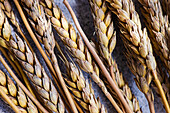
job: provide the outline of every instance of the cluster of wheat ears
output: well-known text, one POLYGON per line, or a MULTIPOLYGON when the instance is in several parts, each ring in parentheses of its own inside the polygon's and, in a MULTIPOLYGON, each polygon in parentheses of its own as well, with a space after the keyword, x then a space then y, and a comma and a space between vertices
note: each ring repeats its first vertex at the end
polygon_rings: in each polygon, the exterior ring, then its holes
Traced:
POLYGON ((74 13, 67 0, 63 1, 72 17, 78 32, 80 33, 77 33, 74 27, 68 22, 61 9, 57 6, 53 0, 15 0, 11 1, 5 0, 0 0, 0 61, 11 76, 0 70, 0 96, 6 103, 10 105, 13 110, 18 113, 37 113, 41 112, 46 113, 50 112, 65 113, 66 111, 70 113, 81 113, 85 112, 89 113, 107 113, 107 108, 100 101, 99 97, 96 97, 90 80, 89 82, 84 76, 82 70, 89 74, 91 78, 101 89, 101 90, 111 103, 118 113, 142 113, 142 110, 137 98, 133 94, 128 84, 123 75, 119 70, 116 61, 112 58, 112 53, 115 49, 117 37, 121 38, 125 48, 124 54, 127 59, 127 65, 131 71, 135 76, 135 81, 138 88, 146 97, 151 113, 155 113, 153 89, 157 93, 161 100, 166 112, 170 113, 170 30, 170 26, 169 22, 170 18, 170 0, 138 0, 138 3, 142 17, 140 18, 132 0, 89 0, 92 16, 94 20, 95 32, 97 39, 93 39, 89 41, 82 29, 74 13), (22 30, 11 5, 13 3, 15 3, 22 20, 27 30, 43 58, 49 70, 48 74, 38 59, 38 58, 27 38, 22 30), (57 41, 57 36, 52 32, 56 32, 62 41, 68 52, 63 52, 63 51, 57 41), (57 60, 61 60, 65 69, 61 73, 60 66, 57 60), (143 23, 146 28, 142 28, 141 19, 143 23), (57 54, 55 48, 59 51, 57 54), (9 65, 13 68, 12 70, 9 65))

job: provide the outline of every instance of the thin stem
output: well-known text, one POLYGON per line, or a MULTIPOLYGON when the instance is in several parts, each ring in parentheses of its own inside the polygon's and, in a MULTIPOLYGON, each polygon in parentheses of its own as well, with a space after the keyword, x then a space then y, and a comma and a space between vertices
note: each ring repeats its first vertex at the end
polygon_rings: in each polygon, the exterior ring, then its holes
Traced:
POLYGON ((18 75, 20 75, 18 76, 22 78, 21 74, 18 69, 8 55, 3 47, 0 46, 0 50, 5 57, 13 68, 17 74, 18 75))
POLYGON ((110 75, 103 63, 99 57, 90 43, 88 39, 82 29, 73 11, 71 7, 67 1, 68 0, 63 0, 63 2, 69 11, 77 28, 77 29, 82 37, 85 43, 89 49, 93 56, 96 61, 100 67, 103 72, 103 73, 107 79, 111 86, 114 90, 120 99, 126 109, 126 110, 128 113, 132 113, 132 109, 131 111, 130 107, 123 96, 118 87, 113 80, 110 75))
MULTIPOLYGON (((57 76, 58 74, 58 78, 61 84, 61 87, 62 85, 64 91, 71 106, 72 110, 76 113, 78 112, 73 101, 71 96, 65 84, 60 71, 58 64, 56 66, 55 64, 53 69, 53 67, 50 61, 45 53, 42 48, 33 32, 23 12, 21 7, 18 2, 18 0, 14 0, 14 2, 17 8, 24 23, 29 33, 33 40, 40 52, 48 66, 52 72, 56 77, 57 78, 56 74, 57 76), (57 75, 54 70, 55 67, 55 71, 56 69, 57 75)), ((57 82, 56 80, 55 82, 57 82)))
POLYGON ((11 100, 4 92, 0 87, 0 94, 3 98, 12 108, 16 113, 19 113, 20 111, 18 108, 11 100))
POLYGON ((170 113, 170 108, 167 100, 164 92, 160 82, 157 76, 157 72, 153 70, 152 72, 154 77, 154 81, 159 91, 160 95, 162 99, 163 104, 167 113, 170 113))
POLYGON ((27 89, 17 77, 10 68, 1 55, 0 56, 0 61, 4 66, 12 77, 16 82, 22 89, 26 94, 27 96, 28 94, 28 96, 36 105, 41 111, 45 113, 49 113, 38 101, 27 89))
POLYGON ((16 60, 14 62, 10 59, 8 55, 4 49, 5 48, 0 47, 0 50, 6 58, 16 72, 24 81, 26 85, 26 86, 30 92, 34 97, 36 97, 33 90, 32 89, 31 85, 26 76, 19 64, 16 60))
POLYGON ((145 94, 145 96, 148 101, 149 106, 150 110, 151 113, 155 113, 154 105, 154 101, 151 100, 151 98, 149 98, 149 95, 145 94))

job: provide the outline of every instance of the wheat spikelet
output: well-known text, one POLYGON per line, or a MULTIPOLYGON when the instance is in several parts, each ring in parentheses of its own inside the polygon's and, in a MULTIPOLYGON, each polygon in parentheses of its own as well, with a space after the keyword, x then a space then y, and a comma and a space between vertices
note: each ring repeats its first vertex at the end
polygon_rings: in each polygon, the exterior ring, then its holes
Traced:
MULTIPOLYGON (((131 108, 133 112, 139 112, 140 110, 139 104, 136 98, 132 96, 131 90, 125 82, 122 75, 119 71, 117 67, 117 65, 115 61, 113 61, 112 55, 111 55, 115 47, 116 41, 116 32, 114 29, 112 16, 111 18, 111 11, 107 8, 106 3, 104 0, 103 1, 101 0, 98 1, 94 0, 89 0, 91 7, 92 13, 94 20, 95 27, 97 35, 99 42, 96 46, 99 46, 99 53, 105 63, 105 65, 110 71, 111 73, 111 69, 109 68, 113 68, 113 72, 114 74, 112 78, 115 79, 116 82, 121 91, 123 92, 124 96, 126 96, 127 102, 131 108)), ((110 85, 107 85, 111 91, 109 91, 114 93, 111 94, 115 94, 114 92, 111 88, 110 85)), ((105 82, 107 82, 106 79, 105 82)))
POLYGON ((161 60, 163 61, 165 65, 168 70, 169 72, 170 70, 170 54, 169 45, 170 47, 169 41, 170 35, 168 30, 170 30, 170 25, 168 19, 168 17, 166 16, 163 17, 162 9, 159 1, 154 1, 146 0, 148 1, 140 0, 138 1, 142 4, 143 8, 141 8, 142 13, 145 18, 146 18, 145 22, 147 27, 149 31, 149 36, 153 44, 153 47, 158 56, 160 56, 161 60))
POLYGON ((101 105, 99 98, 97 100, 94 94, 94 90, 93 90, 91 82, 89 85, 88 80, 86 80, 83 75, 83 74, 80 69, 77 68, 76 65, 70 62, 66 61, 65 64, 66 64, 67 72, 65 80, 68 85, 69 88, 73 93, 76 99, 80 104, 87 112, 94 113, 107 113, 106 108, 105 110, 104 105, 101 105))
POLYGON ((0 9, 0 17, 4 17, 5 18, 1 18, 1 22, 4 22, 0 25, 3 26, 2 31, 1 29, 2 33, 3 39, 1 38, 4 42, 2 43, 6 43, 9 42, 8 45, 10 45, 11 49, 15 55, 16 57, 24 68, 24 70, 27 75, 31 80, 31 81, 37 90, 44 102, 45 106, 46 106, 51 110, 57 112, 64 112, 64 106, 62 101, 55 87, 43 68, 36 57, 36 55, 30 51, 29 47, 27 46, 26 42, 23 42, 21 38, 17 35, 16 34, 16 39, 15 41, 11 35, 11 33, 10 26, 7 20, 3 15, 4 15, 0 9), (6 40, 7 42, 4 41, 6 40))
POLYGON ((167 14, 170 21, 170 10, 169 12, 170 8, 170 0, 161 0, 162 7, 165 14, 166 16, 167 14))
POLYGON ((76 32, 72 25, 68 23, 65 17, 61 11, 55 4, 54 2, 47 0, 45 1, 40 1, 41 5, 43 5, 46 13, 47 15, 50 19, 52 23, 52 24, 60 36, 62 40, 70 51, 75 58, 77 62, 81 68, 82 69, 90 74, 92 78, 99 86, 107 97, 108 94, 110 97, 110 93, 107 90, 103 82, 99 77, 98 69, 96 73, 95 71, 97 65, 93 65, 91 56, 88 50, 85 46, 82 40, 76 32))
POLYGON ((11 80, 9 76, 4 73, 0 70, 0 87, 11 100, 18 108, 19 109, 21 113, 38 113, 38 112, 37 108, 29 98, 23 91, 19 86, 15 85, 13 81, 11 80))

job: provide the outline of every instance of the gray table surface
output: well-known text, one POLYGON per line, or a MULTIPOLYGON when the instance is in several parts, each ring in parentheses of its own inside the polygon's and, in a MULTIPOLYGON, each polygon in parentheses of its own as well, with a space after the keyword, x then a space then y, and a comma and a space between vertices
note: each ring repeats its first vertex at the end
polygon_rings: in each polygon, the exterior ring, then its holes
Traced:
MULTIPOLYGON (((128 68, 126 64, 127 63, 126 59, 123 54, 124 48, 121 39, 117 38, 117 42, 116 47, 113 53, 113 56, 114 58, 117 62, 119 69, 123 74, 126 81, 128 82, 133 94, 136 96, 139 101, 140 106, 142 110, 145 113, 150 113, 147 101, 145 98, 145 97, 138 89, 134 81, 134 77, 133 75, 128 68)), ((93 35, 95 30, 94 29, 93 19, 90 11, 90 7, 88 1, 89 0, 68 0, 68 1, 73 9, 83 29, 89 39, 90 39, 95 36, 93 35)), ((92 82, 96 97, 99 96, 102 103, 107 108, 108 112, 109 113, 116 113, 115 109, 114 108, 109 101, 104 95, 98 86, 93 82, 92 82)), ((14 12, 17 14, 17 19, 19 20, 20 24, 21 25, 25 35, 27 36, 38 57, 38 58, 43 66, 44 66, 47 72, 48 72, 48 70, 44 62, 42 57, 39 53, 39 52, 35 46, 35 45, 29 36, 29 35, 26 29, 25 28, 23 23, 19 15, 13 2, 10 3, 12 3, 14 12)), ((67 19, 71 24, 74 24, 72 19, 68 11, 62 2, 62 0, 55 0, 55 3, 60 7, 67 19)), ((156 95, 154 91, 155 101, 154 103, 155 107, 156 113, 165 113, 165 111, 163 108, 163 106, 160 99, 156 95)), ((0 113, 13 113, 13 111, 1 98, 0 101, 0 113)), ((61 45, 63 45, 58 36, 56 35, 54 36, 58 39, 61 46, 64 51, 67 50, 61 45)), ((63 68, 62 63, 59 59, 59 64, 61 67, 62 72, 64 72, 64 66, 63 68)), ((0 69, 6 72, 7 72, 1 63, 0 64, 0 69)), ((90 79, 90 76, 86 73, 84 73, 85 78, 90 79)), ((133 1, 135 1, 135 5, 137 5, 137 4, 136 0, 133 1)))

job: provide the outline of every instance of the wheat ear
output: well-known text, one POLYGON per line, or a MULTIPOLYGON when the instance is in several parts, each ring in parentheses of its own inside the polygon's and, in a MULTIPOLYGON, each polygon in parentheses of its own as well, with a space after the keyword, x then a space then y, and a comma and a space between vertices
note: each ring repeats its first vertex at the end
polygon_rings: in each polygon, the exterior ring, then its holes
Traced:
POLYGON ((19 112, 26 113, 38 113, 37 107, 36 107, 30 99, 23 91, 19 86, 15 85, 13 81, 10 78, 10 77, 0 70, 0 87, 11 100, 18 108, 21 111, 19 112))
POLYGON ((43 7, 41 6, 37 0, 33 0, 35 1, 29 2, 32 4, 26 4, 28 3, 27 1, 23 1, 25 7, 24 7, 27 12, 32 18, 32 21, 30 18, 30 21, 36 32, 36 35, 37 37, 44 46, 47 54, 50 58, 50 60, 51 60, 55 70, 57 74, 57 76, 65 93, 68 100, 72 109, 74 113, 78 112, 71 96, 66 86, 62 76, 61 73, 60 69, 58 64, 56 55, 54 54, 54 50, 55 44, 54 37, 51 26, 50 20, 47 21, 45 15, 44 10, 43 12, 43 7))
POLYGON ((79 70, 77 66, 76 68, 76 65, 70 62, 69 63, 66 59, 66 61, 64 61, 66 66, 67 72, 65 79, 66 83, 67 83, 69 88, 72 92, 74 94, 75 98, 80 104, 84 109, 86 112, 95 113, 107 113, 107 111, 104 107, 104 105, 102 105, 99 99, 99 97, 97 100, 94 94, 94 90, 93 90, 91 82, 90 84, 87 82, 89 81, 84 78, 83 74, 80 69, 79 70))
MULTIPOLYGON (((112 54, 116 44, 116 32, 114 28, 113 21, 111 13, 111 11, 107 8, 106 3, 104 0, 98 0, 100 1, 94 0, 89 0, 90 6, 91 6, 92 14, 94 20, 95 28, 97 36, 99 43, 96 44, 96 46, 100 46, 98 48, 99 53, 102 58, 105 65, 109 70, 111 74, 112 77, 126 98, 127 102, 131 108, 133 112, 141 112, 137 98, 133 97, 135 96, 132 97, 132 93, 128 85, 129 84, 126 84, 122 76, 117 67, 117 65, 115 61, 113 61, 112 54)), ((113 91, 108 83, 106 83, 109 88, 107 88, 111 90, 110 92, 117 97, 117 94, 116 96, 114 91, 113 91)), ((103 81, 107 82, 106 80, 103 81)))
POLYGON ((157 76, 156 67, 156 63, 155 59, 153 55, 152 48, 150 41, 147 34, 146 30, 145 28, 142 32, 141 27, 141 23, 138 14, 135 10, 135 8, 132 1, 130 0, 126 1, 126 0, 117 1, 119 0, 114 1, 112 0, 107 0, 109 3, 109 7, 112 11, 112 12, 116 14, 118 19, 120 31, 122 35, 123 42, 127 49, 127 55, 129 62, 129 64, 132 64, 137 67, 130 67, 134 73, 136 77, 136 82, 139 88, 145 95, 148 100, 151 112, 155 112, 154 109, 153 98, 151 89, 149 87, 152 78, 154 78, 154 81, 158 88, 161 95, 161 97, 165 105, 167 106, 167 101, 164 92, 160 83, 157 76), (135 62, 133 61, 138 62, 134 64, 133 63, 135 62))
POLYGON ((27 42, 23 42, 18 36, 16 36, 17 40, 16 43, 14 40, 10 40, 10 42, 9 42, 12 48, 11 48, 18 59, 22 65, 24 67, 25 71, 32 81, 34 85, 43 99, 46 106, 50 109, 55 112, 59 112, 63 113, 64 111, 64 106, 60 96, 56 89, 51 80, 46 73, 44 69, 39 62, 35 54, 31 52, 26 43, 27 42), (19 47, 23 46, 22 47, 22 48, 19 47))
POLYGON ((166 16, 163 17, 162 9, 159 1, 154 1, 146 0, 148 1, 140 0, 139 1, 143 7, 142 6, 141 11, 145 19, 145 22, 149 32, 149 36, 153 45, 153 48, 157 54, 161 59, 164 63, 165 66, 168 70, 170 72, 170 40, 169 42, 170 34, 170 25, 168 19, 168 17, 166 16))
MULTIPOLYGON (((32 89, 30 84, 25 74, 21 68, 21 67, 18 62, 13 56, 7 44, 6 44, 4 39, 3 38, 8 35, 11 34, 11 29, 7 20, 3 12, 5 12, 3 9, 5 8, 3 7, 1 7, 2 9, 0 9, 0 14, 2 23, 1 25, 0 32, 1 30, 0 38, 1 42, 0 40, 0 45, 4 48, 1 48, 1 51, 3 54, 8 56, 8 55, 11 57, 7 57, 7 59, 13 67, 17 73, 24 81, 27 87, 31 93, 35 96, 32 89)), ((8 2, 4 2, 4 4, 10 4, 8 2)), ((3 6, 3 4, 1 5, 2 6, 3 6)), ((7 8, 8 5, 6 7, 7 8)))
MULTIPOLYGON (((163 17, 162 9, 159 1, 147 1, 139 0, 139 1, 143 7, 144 8, 141 8, 142 13, 145 18, 145 22, 149 32, 149 36, 152 42, 154 50, 164 63, 164 64, 167 69, 169 73, 170 71, 170 51, 168 47, 169 45, 170 47, 169 41, 170 35, 168 34, 168 30, 170 30, 170 25, 167 16, 163 17)), ((161 75, 157 75, 159 76, 161 75)), ((161 77, 157 77, 159 78, 161 77)), ((158 79, 160 80, 162 79, 158 79)))
MULTIPOLYGON (((42 112, 49 113, 39 102, 27 89, 17 77, 13 72, 4 59, 0 54, 0 61, 4 66, 11 76, 15 81, 19 87, 23 88, 21 89, 26 93, 24 94, 28 94, 27 95, 35 104, 42 112)), ((10 101, 9 100, 9 99, 1 89, 1 93, 2 95, 6 100, 8 102, 12 102, 10 101)), ((14 107, 13 105, 15 104, 8 103, 14 107)))
MULTIPOLYGON (((3 40, 5 40, 10 43, 9 44, 12 50, 19 61, 24 68, 27 75, 31 80, 33 84, 38 91, 38 92, 41 96, 44 101, 45 105, 50 109, 54 111, 57 111, 64 112, 64 106, 62 101, 55 87, 50 79, 46 73, 43 68, 40 64, 34 53, 32 53, 26 43, 27 42, 23 42, 21 38, 17 35, 16 36, 17 40, 14 40, 11 35, 11 33, 9 29, 5 29, 6 27, 9 28, 10 28, 10 26, 7 20, 8 19, 4 19, 5 23, 3 23, 4 25, 5 32, 3 32, 3 40)), ((6 43, 5 41, 4 43, 6 43)))
POLYGON ((84 70, 89 73, 91 73, 91 75, 93 79, 100 87, 107 97, 111 98, 109 100, 113 103, 111 104, 115 103, 113 99, 109 93, 104 85, 104 84, 98 76, 94 70, 93 67, 91 59, 91 56, 87 49, 84 45, 83 41, 82 40, 78 35, 71 24, 69 24, 61 11, 55 4, 54 2, 48 1, 41 1, 40 3, 45 7, 45 9, 44 7, 46 13, 49 17, 54 27, 60 36, 63 41, 67 45, 74 57, 76 57, 78 63, 80 67, 84 70), (86 59, 85 56, 85 55, 87 55, 86 59))

